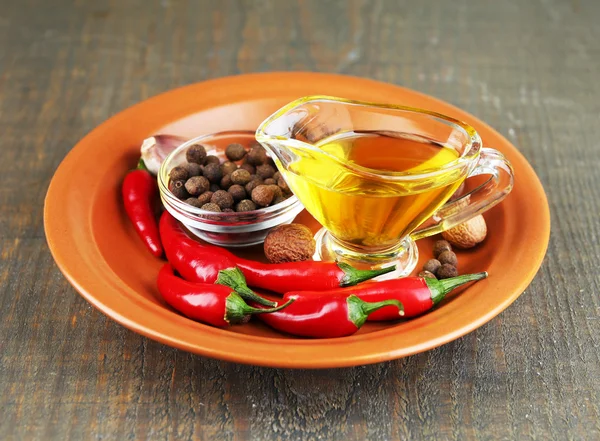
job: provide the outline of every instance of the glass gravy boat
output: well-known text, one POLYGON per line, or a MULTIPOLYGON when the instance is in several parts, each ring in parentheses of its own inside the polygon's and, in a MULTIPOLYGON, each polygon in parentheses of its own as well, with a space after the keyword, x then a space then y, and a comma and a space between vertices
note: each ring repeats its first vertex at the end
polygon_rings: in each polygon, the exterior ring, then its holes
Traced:
POLYGON ((272 154, 279 170, 296 196, 323 227, 316 235, 317 245, 315 259, 344 261, 360 268, 378 268, 396 265, 398 270, 385 276, 394 277, 410 273, 416 265, 418 253, 414 240, 449 229, 489 209, 503 199, 513 188, 513 172, 510 164, 498 151, 482 147, 481 139, 472 127, 456 119, 426 110, 388 104, 377 104, 324 96, 309 96, 291 102, 266 119, 257 130, 256 139, 272 154), (454 201, 446 203, 466 178, 480 174, 489 174, 490 178, 474 190, 454 201))

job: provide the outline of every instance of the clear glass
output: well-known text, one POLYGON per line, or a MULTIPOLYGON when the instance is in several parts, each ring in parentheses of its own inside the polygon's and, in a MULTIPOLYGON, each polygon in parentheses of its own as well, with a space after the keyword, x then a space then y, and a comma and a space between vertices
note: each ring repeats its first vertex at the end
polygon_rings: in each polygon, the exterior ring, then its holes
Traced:
POLYGON ((225 161, 225 148, 232 143, 239 143, 247 147, 256 142, 253 131, 228 131, 196 137, 184 143, 169 154, 162 164, 158 174, 158 183, 161 199, 165 208, 177 219, 183 223, 194 235, 210 243, 221 246, 234 247, 250 246, 262 243, 270 230, 279 225, 291 223, 294 219, 304 208, 297 198, 293 195, 281 203, 253 211, 238 213, 217 213, 194 207, 180 200, 171 193, 168 187, 170 170, 174 167, 186 163, 186 150, 192 145, 198 143, 204 145, 209 155, 214 155, 225 161))
POLYGON ((414 269, 418 256, 415 240, 453 227, 497 204, 512 190, 513 173, 509 162, 497 151, 482 147, 481 139, 472 127, 453 118, 426 110, 401 106, 361 102, 326 96, 312 96, 299 99, 285 106, 264 121, 256 131, 256 138, 275 158, 277 166, 292 190, 308 210, 324 227, 316 236, 318 242, 316 258, 324 260, 339 260, 361 267, 384 267, 395 264, 399 269, 389 277, 407 274, 414 269), (400 143, 435 148, 435 159, 443 152, 445 160, 423 160, 418 166, 397 171, 366 165, 371 158, 393 156, 400 143), (490 178, 477 188, 455 201, 445 204, 466 177, 489 173, 490 178), (354 159, 356 140, 361 137, 367 139, 361 161, 354 159))

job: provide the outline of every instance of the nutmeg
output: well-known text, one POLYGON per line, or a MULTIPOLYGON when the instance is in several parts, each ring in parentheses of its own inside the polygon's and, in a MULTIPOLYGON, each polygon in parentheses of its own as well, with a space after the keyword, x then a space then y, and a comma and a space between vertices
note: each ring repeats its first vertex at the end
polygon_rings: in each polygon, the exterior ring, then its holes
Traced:
POLYGON ((482 215, 478 215, 473 218, 453 228, 443 232, 442 233, 443 238, 458 248, 464 249, 471 248, 483 241, 487 234, 487 225, 482 215))
POLYGON ((270 231, 267 236, 264 243, 264 249, 265 255, 270 262, 275 263, 302 261, 311 259, 315 251, 316 245, 312 232, 307 226, 300 224, 289 224, 277 227, 270 231))

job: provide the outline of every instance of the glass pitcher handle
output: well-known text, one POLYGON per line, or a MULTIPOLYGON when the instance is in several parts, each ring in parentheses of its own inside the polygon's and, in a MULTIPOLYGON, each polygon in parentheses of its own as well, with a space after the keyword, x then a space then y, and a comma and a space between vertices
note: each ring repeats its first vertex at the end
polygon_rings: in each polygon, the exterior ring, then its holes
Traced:
POLYGON ((512 166, 504 156, 496 150, 489 148, 482 148, 478 163, 468 177, 485 174, 489 174, 490 178, 484 183, 470 192, 451 202, 447 203, 437 210, 428 222, 413 232, 410 236, 414 241, 452 228, 488 210, 500 202, 509 194, 513 187, 514 177, 512 166))

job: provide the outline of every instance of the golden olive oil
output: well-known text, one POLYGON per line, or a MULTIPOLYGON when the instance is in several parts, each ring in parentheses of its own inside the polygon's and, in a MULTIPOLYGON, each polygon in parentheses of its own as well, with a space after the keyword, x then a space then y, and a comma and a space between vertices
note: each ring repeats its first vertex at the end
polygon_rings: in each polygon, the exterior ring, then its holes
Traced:
POLYGON ((426 173, 439 169, 458 158, 459 154, 455 149, 425 139, 393 132, 347 132, 334 135, 315 145, 313 149, 291 149, 294 158, 283 172, 288 185, 300 199, 311 214, 338 239, 356 247, 375 247, 383 249, 397 245, 399 240, 409 234, 435 212, 452 194, 464 179, 464 170, 451 170, 431 176, 426 173), (402 179, 401 172, 420 175, 418 179, 402 179))

